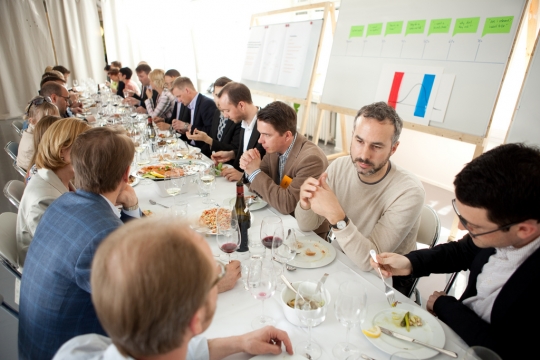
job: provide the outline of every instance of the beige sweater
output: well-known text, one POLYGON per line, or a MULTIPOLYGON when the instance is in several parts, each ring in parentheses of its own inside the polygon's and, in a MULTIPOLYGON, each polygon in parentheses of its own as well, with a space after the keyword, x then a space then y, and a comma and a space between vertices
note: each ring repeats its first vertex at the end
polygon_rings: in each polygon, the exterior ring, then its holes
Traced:
MULTIPOLYGON (((416 249, 416 237, 420 221, 420 215, 425 196, 425 192, 421 183, 414 175, 391 163, 391 168, 388 174, 376 184, 366 184, 360 181, 350 156, 344 156, 333 161, 327 169, 328 177, 328 184, 336 195, 340 204, 350 220, 348 226, 342 230, 333 230, 337 240, 332 243, 342 250, 363 271, 370 271, 369 252, 373 248, 377 253, 386 252, 394 252, 400 254, 406 254, 416 249)), ((316 214, 310 210, 303 210, 298 203, 295 213, 300 229, 304 231, 309 231, 315 229, 324 221, 323 217, 316 214)))
POLYGON ((30 164, 32 158, 34 154, 33 128, 34 126, 29 126, 23 133, 18 147, 17 164, 19 166, 25 170, 27 170, 34 164, 30 164))

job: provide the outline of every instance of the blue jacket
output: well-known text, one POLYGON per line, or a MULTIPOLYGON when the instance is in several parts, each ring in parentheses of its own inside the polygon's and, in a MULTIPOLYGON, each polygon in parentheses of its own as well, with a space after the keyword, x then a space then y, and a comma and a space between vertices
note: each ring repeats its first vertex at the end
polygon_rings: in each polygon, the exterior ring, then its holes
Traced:
POLYGON ((124 222, 114 212, 107 201, 100 195, 79 190, 75 193, 65 193, 52 203, 45 212, 37 228, 26 258, 20 293, 18 345, 20 359, 51 359, 59 348, 67 341, 78 335, 90 333, 106 334, 100 324, 91 301, 90 276, 91 263, 95 252, 103 239, 124 222))

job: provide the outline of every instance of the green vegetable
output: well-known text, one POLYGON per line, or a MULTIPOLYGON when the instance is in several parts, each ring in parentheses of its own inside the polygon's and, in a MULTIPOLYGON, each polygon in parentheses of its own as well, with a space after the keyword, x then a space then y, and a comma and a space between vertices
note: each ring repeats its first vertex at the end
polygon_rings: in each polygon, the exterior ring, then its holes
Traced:
POLYGON ((401 327, 406 327, 406 329, 409 333, 410 329, 410 314, 411 313, 407 312, 404 317, 400 324, 401 327))
POLYGON ((215 167, 219 170, 222 170, 223 163, 219 162, 221 163, 218 163, 217 167, 215 167))

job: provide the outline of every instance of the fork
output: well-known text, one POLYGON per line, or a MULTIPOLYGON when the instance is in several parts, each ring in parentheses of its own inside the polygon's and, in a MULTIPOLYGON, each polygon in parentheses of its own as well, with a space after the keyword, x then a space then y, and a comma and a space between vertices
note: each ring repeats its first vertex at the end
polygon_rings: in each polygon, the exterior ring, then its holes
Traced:
MULTIPOLYGON (((380 269, 380 267, 376 267, 380 275, 381 279, 384 284, 385 288, 385 295, 387 299, 387 300, 392 307, 394 307, 396 302, 395 299, 395 294, 393 289, 385 282, 384 278, 380 269)), ((376 254, 375 250, 371 249, 373 250, 370 250, 370 254, 373 260, 377 263, 376 254)))

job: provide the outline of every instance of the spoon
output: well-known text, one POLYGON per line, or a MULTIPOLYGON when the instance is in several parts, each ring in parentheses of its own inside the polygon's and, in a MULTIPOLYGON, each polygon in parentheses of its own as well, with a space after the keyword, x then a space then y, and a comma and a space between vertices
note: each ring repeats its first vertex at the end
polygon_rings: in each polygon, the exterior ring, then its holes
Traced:
MULTIPOLYGON (((297 291, 288 280, 282 273, 281 278, 287 287, 292 290, 295 294, 299 295, 297 291)), ((300 295, 302 298, 302 299, 304 298, 300 295)))
POLYGON ((164 205, 160 203, 158 203, 155 201, 151 199, 148 201, 153 205, 159 205, 165 208, 169 208, 169 206, 164 205))

